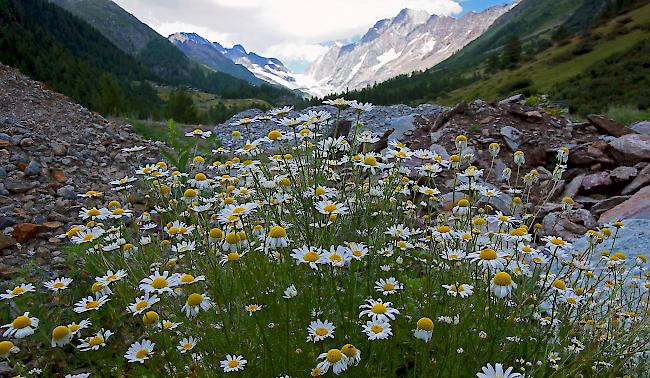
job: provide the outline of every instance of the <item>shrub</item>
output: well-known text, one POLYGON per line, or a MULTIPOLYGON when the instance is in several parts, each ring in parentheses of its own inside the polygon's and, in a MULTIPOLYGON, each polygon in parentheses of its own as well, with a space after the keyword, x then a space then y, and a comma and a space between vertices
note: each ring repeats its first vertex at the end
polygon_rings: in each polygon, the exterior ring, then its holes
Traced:
MULTIPOLYGON (((85 192, 88 205, 79 212, 86 224, 61 235, 74 245, 73 252, 84 261, 72 282, 65 277, 37 285, 22 283, 1 296, 8 305, 0 317, 6 324, 0 351, 21 375, 36 367, 48 376, 88 372, 98 376, 216 376, 235 371, 250 377, 300 376, 348 373, 353 377, 422 376, 496 376, 545 376, 562 375, 640 376, 647 363, 648 282, 638 273, 645 270, 645 260, 616 252, 616 236, 625 231, 620 222, 588 232, 588 247, 579 250, 563 238, 541 235, 534 216, 558 187, 568 158, 568 149, 559 149, 553 177, 542 188, 538 171, 523 172, 524 152, 514 153, 512 167, 497 174, 505 178, 505 193, 483 180, 493 181, 497 173, 472 166, 465 136, 455 138, 456 153, 447 160, 428 151, 414 151, 394 141, 382 155, 369 150, 379 138, 355 128, 350 139, 325 137, 331 125, 329 112, 311 113, 299 118, 275 119, 282 125, 262 139, 241 141, 233 151, 218 150, 208 159, 195 157, 184 173, 164 162, 139 168, 134 176, 116 182, 114 193, 85 192), (126 195, 145 193, 149 206, 141 211, 127 207, 126 195), (448 173, 455 183, 448 194, 437 191, 448 173), (495 212, 499 200, 505 207, 495 212)), ((369 106, 338 99, 330 103, 363 111, 369 106)), ((490 145, 491 155, 505 157, 497 143, 490 145)), ((268 119, 240 120, 241 127, 268 119)), ((562 202, 566 212, 573 203, 569 197, 562 202)), ((206 133, 197 131, 186 134, 201 139, 206 133)))

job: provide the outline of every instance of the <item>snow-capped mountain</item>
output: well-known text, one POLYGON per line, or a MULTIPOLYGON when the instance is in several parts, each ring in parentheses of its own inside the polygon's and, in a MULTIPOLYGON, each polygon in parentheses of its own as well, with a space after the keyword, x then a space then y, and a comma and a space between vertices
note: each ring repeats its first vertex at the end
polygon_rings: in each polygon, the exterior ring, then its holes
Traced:
POLYGON ((258 78, 272 84, 280 85, 292 89, 301 89, 293 73, 279 60, 275 58, 269 58, 261 56, 253 52, 247 52, 243 46, 238 44, 230 48, 224 48, 215 41, 214 46, 221 47, 223 55, 235 63, 244 66, 258 78))
POLYGON ((174 33, 167 38, 171 42, 186 55, 191 58, 217 71, 225 73, 240 79, 245 80, 254 85, 259 85, 263 83, 263 80, 257 77, 245 67, 234 62, 223 54, 223 48, 218 44, 214 44, 195 33, 174 33))
POLYGON ((247 52, 243 46, 238 44, 230 48, 226 48, 217 42, 211 42, 195 33, 177 33, 169 36, 169 40, 188 56, 214 69, 248 81, 253 84, 259 85, 266 82, 271 84, 283 86, 290 89, 304 90, 306 88, 298 83, 294 74, 278 59, 264 57, 252 52, 247 52))
POLYGON ((459 18, 445 16, 431 15, 424 11, 404 9, 395 17, 378 21, 357 43, 345 45, 335 44, 327 53, 310 65, 304 75, 312 79, 311 93, 330 93, 362 88, 389 79, 398 75, 427 69, 444 60, 484 33, 494 21, 513 7, 513 5, 491 7, 479 13, 470 12, 459 18))

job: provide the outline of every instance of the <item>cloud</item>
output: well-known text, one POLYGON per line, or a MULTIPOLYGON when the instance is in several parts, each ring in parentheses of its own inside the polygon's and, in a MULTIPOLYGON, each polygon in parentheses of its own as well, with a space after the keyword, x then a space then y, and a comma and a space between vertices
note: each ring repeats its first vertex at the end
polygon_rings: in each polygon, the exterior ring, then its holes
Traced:
POLYGON ((433 14, 455 15, 463 11, 459 0, 245 0, 114 0, 121 6, 165 36, 180 31, 193 31, 209 39, 228 46, 239 42, 249 50, 262 53, 274 53, 279 59, 312 61, 325 51, 319 43, 323 41, 346 39, 354 35, 362 34, 378 20, 393 17, 403 8, 421 9, 433 14))

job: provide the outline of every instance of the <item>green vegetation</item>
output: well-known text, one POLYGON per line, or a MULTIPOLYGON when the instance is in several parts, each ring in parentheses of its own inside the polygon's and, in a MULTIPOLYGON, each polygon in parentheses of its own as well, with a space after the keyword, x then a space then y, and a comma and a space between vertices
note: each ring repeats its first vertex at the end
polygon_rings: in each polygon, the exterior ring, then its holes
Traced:
POLYGON ((162 102, 150 89, 145 81, 135 82, 137 80, 149 80, 157 78, 149 70, 130 56, 117 49, 104 37, 89 26, 58 7, 39 0, 0 0, 0 62, 19 68, 24 73, 38 80, 43 81, 54 90, 66 94, 86 107, 100 111, 106 114, 114 114, 117 106, 120 112, 128 114, 154 116, 156 108, 161 106, 162 102))
POLYGON ((605 113, 607 116, 625 125, 630 125, 636 122, 650 119, 650 110, 646 110, 640 111, 637 107, 629 106, 612 106, 607 109, 605 113))
MULTIPOLYGON (((41 81, 54 90, 64 94, 86 107, 104 115, 159 120, 171 118, 190 123, 212 123, 221 122, 241 110, 244 104, 254 104, 264 109, 269 108, 271 103, 300 103, 300 99, 287 90, 267 85, 256 87, 227 75, 209 70, 191 61, 164 38, 151 31, 158 38, 144 38, 138 42, 143 46, 137 54, 131 55, 115 46, 109 39, 87 23, 60 7, 45 0, 0 0, 0 61, 17 68, 34 79, 41 81), (201 101, 193 104, 196 96, 189 97, 181 93, 186 86, 202 89, 211 100, 210 106, 204 108, 201 101), (163 85, 167 88, 167 96, 162 96, 156 88, 163 85), (181 94, 170 95, 174 90, 181 94)), ((91 2, 78 1, 83 5, 91 2)))
POLYGON ((611 104, 644 109, 648 107, 648 78, 650 74, 650 56, 646 46, 650 44, 650 6, 647 1, 629 0, 566 1, 537 0, 524 2, 502 17, 483 35, 447 60, 427 71, 398 77, 364 90, 347 93, 346 97, 383 104, 390 104, 408 101, 414 104, 429 102, 452 104, 477 98, 496 100, 515 93, 523 93, 528 96, 543 92, 568 101, 573 111, 581 114, 605 111, 611 104), (612 81, 618 84, 612 89, 612 81))

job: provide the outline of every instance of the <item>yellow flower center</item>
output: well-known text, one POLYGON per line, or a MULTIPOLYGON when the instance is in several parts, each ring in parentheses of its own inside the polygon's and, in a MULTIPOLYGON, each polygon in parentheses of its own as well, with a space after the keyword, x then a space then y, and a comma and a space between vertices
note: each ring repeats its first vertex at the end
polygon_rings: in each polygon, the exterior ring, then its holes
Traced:
POLYGON ((184 274, 181 279, 181 282, 186 283, 190 283, 194 281, 195 277, 193 275, 189 274, 184 274))
POLYGON ((95 238, 94 234, 90 233, 89 233, 85 235, 84 236, 82 239, 84 241, 89 241, 94 239, 95 238))
POLYGON ((366 165, 373 166, 371 167, 377 166, 378 163, 376 158, 372 156, 366 156, 363 161, 365 165, 366 165))
POLYGON ((323 210, 328 213, 331 213, 337 210, 337 206, 334 204, 328 204, 323 207, 323 210))
POLYGON ((14 344, 10 341, 3 341, 1 342, 0 343, 0 355, 5 355, 9 353, 10 351, 14 346, 14 344))
POLYGON ((566 299, 567 303, 575 305, 577 302, 577 300, 575 298, 571 297, 567 297, 566 299))
POLYGON ((191 350, 193 348, 193 344, 189 343, 186 343, 182 345, 182 349, 188 351, 186 350, 191 350))
POLYGON ((159 314, 154 311, 148 311, 147 313, 143 315, 143 323, 146 325, 148 325, 156 323, 159 319, 159 314))
POLYGON ((564 290, 566 289, 566 285, 564 281, 557 279, 559 280, 554 280, 554 283, 553 281, 552 286, 560 290, 564 290))
POLYGON ((269 237, 276 239, 286 237, 287 234, 285 229, 283 227, 279 226, 276 226, 272 227, 269 233, 269 237))
POLYGON ((85 308, 88 309, 94 309, 98 308, 99 304, 99 302, 95 300, 91 301, 90 301, 85 304, 85 308))
POLYGON ((333 254, 329 256, 330 260, 337 263, 342 261, 342 256, 338 254, 333 254))
POLYGON ((101 336, 94 336, 88 340, 88 344, 92 347, 92 346, 96 346, 100 345, 104 343, 104 338, 101 336))
POLYGON ((21 329, 26 327, 31 326, 32 322, 30 318, 27 316, 22 315, 24 316, 18 316, 12 323, 12 327, 15 329, 21 329))
POLYGON ((384 304, 380 303, 377 303, 372 306, 371 311, 376 314, 385 314, 387 310, 386 306, 384 304))
POLYGON ((234 368, 238 367, 240 363, 238 362, 240 361, 234 360, 230 360, 229 362, 228 360, 228 365, 230 368, 234 368))
POLYGON ((348 357, 352 358, 353 357, 357 354, 357 350, 356 347, 351 344, 346 344, 342 349, 343 354, 344 354, 348 357))
POLYGON ((384 328, 381 326, 377 324, 373 324, 370 329, 373 333, 378 334, 382 332, 383 332, 384 328))
POLYGON ((440 233, 449 233, 451 230, 452 229, 448 226, 446 226, 442 225, 444 226, 439 226, 437 227, 437 231, 440 233))
POLYGON ((99 210, 96 208, 92 208, 87 211, 86 214, 87 215, 91 217, 98 216, 101 214, 99 210))
POLYGON ((193 293, 188 297, 187 302, 188 305, 194 307, 192 306, 196 306, 202 303, 203 301, 203 296, 197 293, 193 293))
POLYGON ((551 244, 555 245, 556 246, 561 246, 565 244, 565 243, 562 239, 556 238, 554 238, 550 240, 551 244))
POLYGON ((11 291, 11 295, 16 296, 23 294, 25 291, 25 289, 21 287, 16 287, 11 291))
POLYGON ((274 141, 282 137, 282 133, 280 131, 276 130, 273 130, 268 133, 268 139, 274 141))
POLYGON ((68 327, 71 332, 75 332, 79 330, 81 328, 80 325, 76 324, 77 323, 72 323, 72 324, 68 326, 68 327))
POLYGON ((383 286, 383 290, 386 291, 391 291, 395 289, 395 285, 391 283, 385 283, 383 286))
POLYGON ((327 329, 322 327, 317 327, 315 331, 316 335, 320 336, 324 336, 328 334, 329 333, 327 329))
POLYGON ((326 356, 326 360, 331 363, 336 363, 340 361, 343 357, 343 356, 342 352, 338 349, 331 349, 327 352, 326 356))
POLYGON ((483 249, 480 253, 479 257, 483 260, 493 260, 497 259, 497 254, 495 250, 491 249, 487 248, 489 249, 483 249))
POLYGON ((52 332, 52 338, 56 340, 59 340, 64 338, 70 334, 70 331, 68 327, 64 326, 57 326, 52 332))
POLYGON ((502 286, 507 286, 511 285, 512 281, 511 277, 508 273, 504 272, 499 272, 494 276, 493 281, 495 285, 502 286))
POLYGON ((149 303, 148 302, 143 300, 143 301, 138 302, 135 307, 136 310, 139 311, 143 309, 148 307, 149 305, 149 303))
POLYGON ((168 286, 168 281, 163 277, 157 277, 153 279, 151 285, 154 289, 160 289, 164 288, 168 286))
POLYGON ((65 284, 62 282, 56 282, 54 283, 53 283, 52 287, 58 289, 65 287, 65 284))
POLYGON ((417 329, 428 331, 432 331, 434 326, 433 321, 429 318, 425 317, 421 317, 417 322, 417 329))
POLYGON ((225 239, 226 243, 231 244, 237 244, 240 240, 236 233, 232 232, 231 232, 227 234, 225 239))
POLYGON ((321 196, 325 194, 326 194, 326 190, 324 188, 320 187, 319 187, 315 190, 315 194, 319 196, 321 196))
POLYGON ((148 350, 143 348, 143 349, 138 350, 135 355, 136 358, 141 359, 145 357, 149 354, 149 352, 148 350))
POLYGON ((313 251, 309 251, 303 255, 303 259, 306 261, 311 262, 315 262, 319 259, 319 255, 315 252, 313 251))
POLYGON ((197 173, 195 176, 195 180, 198 181, 205 181, 207 178, 205 174, 201 173, 197 173))

